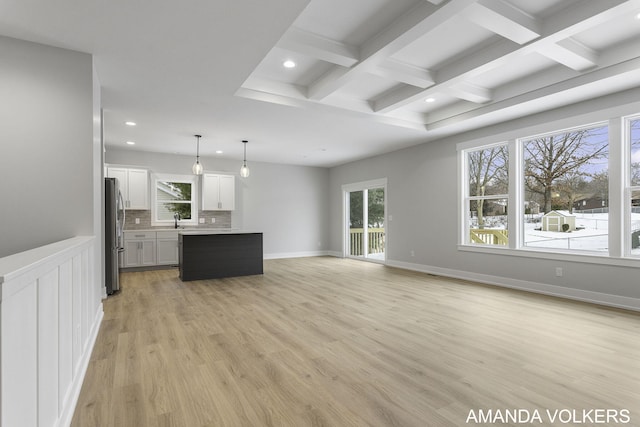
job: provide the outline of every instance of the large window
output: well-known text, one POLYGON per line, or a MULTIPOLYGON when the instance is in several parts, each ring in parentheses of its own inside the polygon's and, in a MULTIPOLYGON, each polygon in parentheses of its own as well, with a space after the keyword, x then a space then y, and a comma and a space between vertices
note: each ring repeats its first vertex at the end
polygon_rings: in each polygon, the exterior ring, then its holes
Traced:
POLYGON ((605 122, 513 139, 500 143, 461 143, 458 147, 461 170, 459 219, 461 250, 496 252, 516 250, 522 255, 540 257, 542 253, 553 253, 558 256, 572 257, 579 254, 610 258, 602 263, 630 261, 611 261, 612 258, 640 258, 640 115, 630 117, 616 117, 605 122))
POLYGON ((507 219, 508 195, 508 146, 504 144, 471 151, 467 153, 466 161, 468 174, 468 181, 466 205, 469 242, 473 244, 508 245, 508 223, 507 219))
POLYGON ((608 193, 608 126, 596 126, 537 136, 521 142, 524 164, 523 172, 525 205, 524 216, 524 246, 578 250, 608 251, 608 220, 609 216, 608 193))
POLYGON ((197 224, 197 213, 196 198, 197 190, 195 178, 191 176, 161 175, 156 175, 154 181, 152 207, 153 223, 156 225, 165 225, 178 223, 182 225, 189 224, 197 224))

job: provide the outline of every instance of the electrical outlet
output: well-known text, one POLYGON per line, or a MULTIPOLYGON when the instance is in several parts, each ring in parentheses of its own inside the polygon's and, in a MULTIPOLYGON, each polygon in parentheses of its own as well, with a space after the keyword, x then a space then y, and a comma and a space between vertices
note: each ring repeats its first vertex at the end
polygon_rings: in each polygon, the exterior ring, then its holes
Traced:
POLYGON ((555 271, 556 277, 562 277, 563 275, 563 268, 561 267, 556 267, 555 271))
POLYGON ((205 222, 205 218, 199 218, 199 222, 200 224, 204 224, 205 222))
POLYGON ((135 218, 135 224, 140 224, 140 219, 139 218, 135 218))
POLYGON ((411 257, 415 257, 415 252, 416 251, 412 250, 410 252, 411 257))
POLYGON ((213 218, 212 216, 211 221, 212 224, 216 222, 216 220, 214 216, 213 218))

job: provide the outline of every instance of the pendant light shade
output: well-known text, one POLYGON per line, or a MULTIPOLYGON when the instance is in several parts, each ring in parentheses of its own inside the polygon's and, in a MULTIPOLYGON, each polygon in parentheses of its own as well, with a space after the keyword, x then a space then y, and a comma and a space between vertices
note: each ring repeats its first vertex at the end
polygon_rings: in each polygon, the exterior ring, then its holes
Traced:
POLYGON ((203 167, 199 160, 199 143, 201 136, 202 135, 194 135, 197 139, 197 150, 196 161, 193 166, 192 168, 192 172, 196 175, 202 175, 203 173, 203 167))
POLYGON ((241 177, 246 178, 250 175, 250 171, 247 165, 246 160, 246 145, 248 142, 247 140, 243 140, 244 150, 244 157, 243 164, 240 170, 240 173, 241 177))

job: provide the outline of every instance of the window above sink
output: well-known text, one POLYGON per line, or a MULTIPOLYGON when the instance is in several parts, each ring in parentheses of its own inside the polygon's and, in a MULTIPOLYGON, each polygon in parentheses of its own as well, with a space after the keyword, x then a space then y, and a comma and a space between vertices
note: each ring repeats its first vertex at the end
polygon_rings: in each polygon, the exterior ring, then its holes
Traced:
POLYGON ((176 225, 180 227, 187 225, 198 225, 198 214, 197 201, 198 194, 197 177, 192 175, 154 174, 152 180, 152 202, 151 207, 152 225, 157 226, 171 226, 176 225))

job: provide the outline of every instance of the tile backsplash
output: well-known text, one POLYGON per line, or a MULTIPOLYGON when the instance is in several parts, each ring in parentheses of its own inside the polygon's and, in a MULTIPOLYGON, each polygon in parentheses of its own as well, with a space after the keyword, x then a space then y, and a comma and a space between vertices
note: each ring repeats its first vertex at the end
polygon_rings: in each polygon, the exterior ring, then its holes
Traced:
MULTIPOLYGON (((184 226, 184 228, 205 228, 209 229, 214 228, 231 228, 231 211, 199 211, 198 215, 200 219, 204 219, 204 223, 196 226, 184 226), (215 218, 215 223, 212 223, 212 218, 215 218)), ((161 228, 173 228, 173 225, 161 226, 151 226, 151 210, 127 210, 124 230, 135 230, 161 228), (136 225, 136 219, 139 219, 139 223, 136 225)))

